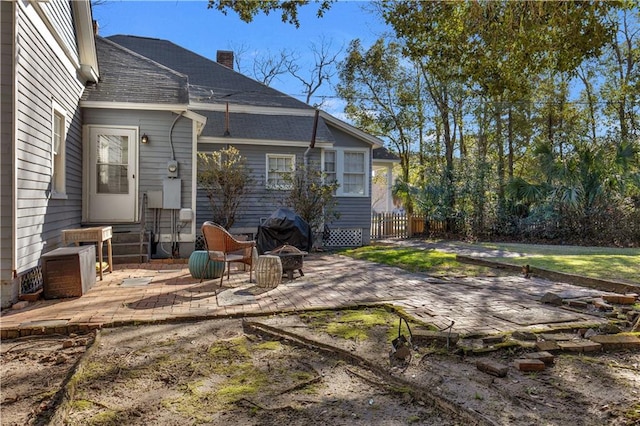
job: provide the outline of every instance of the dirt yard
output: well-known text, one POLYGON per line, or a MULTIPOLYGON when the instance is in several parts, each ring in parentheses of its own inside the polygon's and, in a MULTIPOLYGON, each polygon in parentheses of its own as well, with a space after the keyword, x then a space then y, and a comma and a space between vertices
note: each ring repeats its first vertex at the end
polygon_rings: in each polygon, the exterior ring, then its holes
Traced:
POLYGON ((460 348, 474 342, 462 341, 448 348, 440 342, 411 349, 405 358, 393 353, 391 340, 397 333, 397 316, 379 307, 356 311, 324 312, 243 320, 213 320, 201 322, 104 329, 91 336, 49 336, 1 342, 1 425, 173 425, 196 424, 235 425, 453 425, 457 424, 538 425, 640 425, 640 353, 624 351, 581 354, 556 354, 553 365, 540 372, 524 373, 513 367, 513 361, 533 349, 525 344, 502 344, 503 348, 472 355, 460 348), (490 361, 509 368, 505 378, 479 371, 477 361, 490 361))

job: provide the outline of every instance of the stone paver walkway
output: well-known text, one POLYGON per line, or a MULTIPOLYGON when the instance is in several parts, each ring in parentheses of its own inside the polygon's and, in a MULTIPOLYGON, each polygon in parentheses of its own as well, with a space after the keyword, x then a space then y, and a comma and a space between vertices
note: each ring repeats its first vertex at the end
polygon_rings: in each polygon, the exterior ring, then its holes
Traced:
POLYGON ((538 300, 549 290, 566 298, 588 296, 604 293, 596 290, 533 278, 527 279, 520 276, 442 279, 337 255, 313 254, 304 259, 305 276, 284 282, 275 289, 261 289, 248 282, 248 273, 232 271, 231 278, 219 289, 219 279, 199 282, 190 275, 186 264, 172 264, 116 265, 116 269, 80 298, 37 301, 20 310, 4 310, 0 319, 1 338, 9 338, 52 331, 63 333, 86 329, 146 322, 158 322, 236 316, 249 316, 323 308, 336 308, 378 303, 393 304, 418 319, 442 329, 454 323, 452 330, 465 335, 481 335, 535 328, 542 329, 560 325, 575 326, 605 322, 599 317, 541 304, 538 300))

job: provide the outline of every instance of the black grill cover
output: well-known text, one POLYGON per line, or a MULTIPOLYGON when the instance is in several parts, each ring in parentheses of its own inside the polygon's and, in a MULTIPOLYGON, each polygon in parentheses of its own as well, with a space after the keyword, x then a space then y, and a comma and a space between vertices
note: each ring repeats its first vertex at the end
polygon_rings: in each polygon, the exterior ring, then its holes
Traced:
POLYGON ((285 208, 280 208, 271 215, 262 225, 258 227, 257 238, 257 246, 259 254, 263 254, 285 244, 291 245, 303 251, 310 252, 312 247, 312 233, 309 224, 292 210, 285 208))

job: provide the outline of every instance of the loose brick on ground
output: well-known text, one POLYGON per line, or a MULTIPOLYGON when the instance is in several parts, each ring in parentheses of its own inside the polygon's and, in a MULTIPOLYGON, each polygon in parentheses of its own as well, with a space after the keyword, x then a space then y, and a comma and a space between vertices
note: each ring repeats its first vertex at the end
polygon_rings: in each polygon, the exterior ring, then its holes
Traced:
POLYGON ((505 337, 503 335, 500 335, 496 336, 487 336, 482 338, 482 342, 485 344, 490 344, 501 343, 504 341, 505 337))
POLYGON ((542 351, 538 352, 534 352, 525 354, 526 359, 535 359, 539 360, 543 362, 547 365, 550 365, 554 363, 554 359, 555 359, 554 355, 553 355, 547 351, 542 351))
POLYGON ((594 352, 602 350, 602 345, 596 342, 589 341, 585 341, 565 342, 557 342, 561 350, 571 352, 580 352, 578 353, 587 352, 594 352))
POLYGON ((606 302, 617 304, 630 305, 634 304, 636 300, 636 294, 626 294, 624 295, 616 294, 614 295, 604 295, 603 298, 606 302))
POLYGON ((476 365, 477 369, 486 373, 499 377, 506 377, 509 367, 493 360, 486 359, 476 361, 476 365))
POLYGON ((540 341, 536 342, 536 348, 540 351, 557 351, 561 349, 556 341, 549 340, 547 341, 540 341))
POLYGON ((564 333, 545 333, 541 334, 541 336, 544 340, 559 341, 569 341, 574 339, 575 335, 574 334, 564 333))
POLYGON ((637 349, 640 349, 640 340, 637 336, 631 335, 619 335, 596 335, 589 338, 595 343, 602 345, 603 350, 637 349))
POLYGON ((516 359, 514 362, 514 366, 520 371, 526 372, 539 371, 543 371, 545 368, 545 362, 535 359, 516 359))
POLYGON ((434 343, 437 343, 442 345, 446 345, 448 340, 450 345, 455 345, 459 339, 459 333, 453 333, 437 331, 425 330, 415 330, 412 334, 412 343, 418 345, 426 345, 434 343))
POLYGON ((527 341, 536 341, 537 337, 535 333, 528 331, 520 331, 518 330, 513 332, 511 337, 516 340, 527 341))
POLYGON ((582 309, 586 309, 588 307, 589 303, 583 300, 569 300, 568 303, 569 306, 582 309))

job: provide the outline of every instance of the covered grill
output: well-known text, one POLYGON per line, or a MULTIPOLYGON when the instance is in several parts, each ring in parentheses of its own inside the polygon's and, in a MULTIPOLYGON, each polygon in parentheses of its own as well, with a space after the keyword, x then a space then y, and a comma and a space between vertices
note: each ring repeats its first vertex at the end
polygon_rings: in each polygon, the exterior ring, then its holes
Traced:
POLYGON ((310 250, 312 246, 312 234, 311 229, 307 222, 290 209, 282 208, 274 212, 258 229, 256 241, 259 254, 276 255, 280 257, 283 269, 287 274, 291 280, 296 269, 303 276, 302 268, 303 264, 303 258, 310 250))
POLYGON ((259 254, 264 254, 286 244, 295 247, 300 250, 309 252, 312 246, 312 234, 311 229, 307 222, 289 208, 280 208, 273 213, 258 229, 256 241, 259 254))

